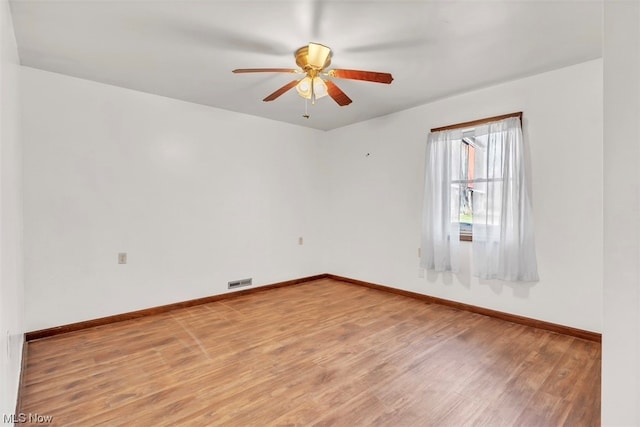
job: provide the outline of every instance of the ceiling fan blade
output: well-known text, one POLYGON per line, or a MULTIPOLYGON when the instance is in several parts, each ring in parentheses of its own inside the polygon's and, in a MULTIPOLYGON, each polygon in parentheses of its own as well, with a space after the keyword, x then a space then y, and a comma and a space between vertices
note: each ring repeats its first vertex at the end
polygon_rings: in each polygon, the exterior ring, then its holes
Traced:
POLYGON ((338 105, 343 106, 349 105, 352 101, 336 84, 329 80, 326 80, 325 82, 327 86, 327 90, 328 94, 338 105))
POLYGON ((392 51, 407 49, 425 48, 428 44, 429 40, 418 38, 407 38, 388 41, 348 47, 343 49, 344 52, 353 53, 362 53, 392 51))
POLYGON ((372 82, 390 84, 393 80, 393 76, 389 73, 375 72, 371 71, 339 69, 329 70, 328 74, 333 77, 347 79, 366 81, 372 82))
POLYGON ((231 71, 234 73, 248 73, 269 72, 292 73, 298 73, 299 71, 295 69, 283 68, 252 68, 250 69, 236 69, 231 71))
POLYGON ((182 43, 188 43, 190 47, 195 45, 209 49, 213 48, 227 51, 253 53, 264 55, 279 56, 290 54, 291 46, 273 39, 267 39, 264 35, 256 36, 249 35, 244 31, 238 31, 232 22, 227 23, 228 28, 219 27, 205 21, 198 23, 193 20, 184 20, 174 14, 161 19, 145 21, 145 32, 150 25, 149 31, 162 35, 171 32, 171 37, 182 43))
POLYGON ((293 80, 287 84, 277 90, 262 100, 266 102, 271 101, 272 101, 276 99, 283 94, 292 88, 296 86, 299 81, 300 80, 293 80))

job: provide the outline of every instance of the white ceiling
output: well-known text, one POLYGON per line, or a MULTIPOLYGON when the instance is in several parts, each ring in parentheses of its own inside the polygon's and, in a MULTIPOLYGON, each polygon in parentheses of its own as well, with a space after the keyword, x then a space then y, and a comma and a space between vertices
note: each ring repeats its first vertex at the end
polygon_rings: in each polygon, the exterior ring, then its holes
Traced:
POLYGON ((11 0, 11 8, 20 57, 23 65, 234 111, 325 130, 388 114, 461 92, 601 57, 602 1, 409 1, 235 0, 231 1, 79 0, 11 0), (232 74, 231 69, 239 68, 276 67, 295 68, 293 51, 311 41, 325 44, 333 49, 332 67, 389 72, 395 77, 391 85, 336 79, 336 83, 355 101, 347 107, 340 107, 327 97, 309 107, 310 119, 303 118, 305 103, 293 89, 271 103, 262 102, 263 98, 292 79, 292 74, 232 74))

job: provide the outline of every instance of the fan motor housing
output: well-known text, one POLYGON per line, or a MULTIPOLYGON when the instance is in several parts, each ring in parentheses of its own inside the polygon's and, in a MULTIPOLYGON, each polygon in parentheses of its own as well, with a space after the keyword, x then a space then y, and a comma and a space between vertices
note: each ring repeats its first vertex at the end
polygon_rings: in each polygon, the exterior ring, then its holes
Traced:
MULTIPOLYGON (((296 50, 294 56, 295 54, 296 63, 302 70, 307 71, 311 69, 315 69, 316 68, 310 65, 308 60, 308 56, 309 46, 303 46, 296 50)), ((326 59, 322 67, 315 70, 318 71, 322 70, 328 67, 331 63, 331 54, 329 54, 326 59)))

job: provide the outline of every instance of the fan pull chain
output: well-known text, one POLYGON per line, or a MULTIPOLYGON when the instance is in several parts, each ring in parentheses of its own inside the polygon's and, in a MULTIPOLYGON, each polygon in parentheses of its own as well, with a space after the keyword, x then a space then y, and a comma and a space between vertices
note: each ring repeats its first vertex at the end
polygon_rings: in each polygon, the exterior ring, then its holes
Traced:
POLYGON ((306 98, 305 97, 304 103, 305 101, 305 114, 303 116, 304 118, 309 119, 310 117, 310 115, 308 113, 308 102, 306 98))

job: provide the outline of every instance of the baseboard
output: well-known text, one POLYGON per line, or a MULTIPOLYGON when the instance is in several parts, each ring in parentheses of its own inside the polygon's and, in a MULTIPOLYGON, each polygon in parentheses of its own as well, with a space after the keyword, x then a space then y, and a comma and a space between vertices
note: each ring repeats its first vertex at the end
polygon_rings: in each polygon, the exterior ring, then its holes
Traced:
POLYGON ((16 408, 14 414, 18 414, 21 413, 22 403, 22 396, 24 395, 25 379, 25 374, 27 365, 28 351, 28 343, 25 335, 23 338, 22 354, 21 355, 21 368, 19 376, 19 382, 17 395, 16 402, 16 408))
POLYGON ((430 296, 414 292, 399 289, 354 279, 331 274, 326 274, 328 278, 344 282, 404 296, 416 299, 430 303, 438 304, 511 322, 554 332, 587 340, 602 343, 602 334, 561 325, 526 317, 498 311, 430 296))
POLYGON ((325 274, 312 276, 280 282, 263 286, 252 288, 216 295, 155 307, 100 318, 29 332, 24 335, 27 342, 35 340, 85 329, 138 318, 166 312, 181 308, 196 306, 222 300, 269 290, 276 288, 295 285, 329 277, 325 274))
POLYGON ((45 329, 25 333, 25 343, 23 349, 23 361, 26 360, 25 353, 28 342, 39 339, 89 328, 166 312, 177 309, 200 305, 222 300, 269 290, 276 288, 295 285, 326 278, 396 294, 435 304, 446 306, 507 321, 550 331, 587 340, 602 343, 602 334, 544 321, 453 301, 364 281, 331 274, 316 275, 228 293, 180 302, 136 311, 45 329))

